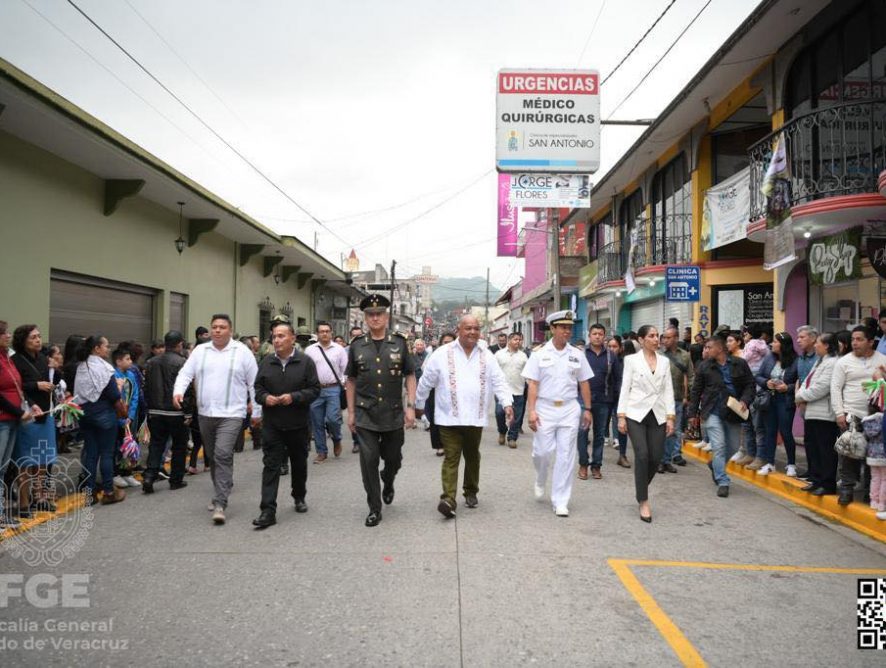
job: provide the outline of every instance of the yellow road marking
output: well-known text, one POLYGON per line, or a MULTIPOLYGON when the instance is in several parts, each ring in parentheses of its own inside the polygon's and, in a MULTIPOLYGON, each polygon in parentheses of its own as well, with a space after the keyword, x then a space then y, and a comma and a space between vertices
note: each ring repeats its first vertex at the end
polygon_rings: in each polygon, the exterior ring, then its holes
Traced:
POLYGON ((8 529, 0 533, 0 544, 5 539, 14 535, 26 532, 34 527, 58 517, 83 507, 84 503, 84 495, 79 493, 64 496, 58 499, 56 503, 57 508, 56 512, 39 511, 36 516, 22 520, 20 528, 16 530, 8 529))
POLYGON ((695 647, 643 586, 631 570, 631 566, 664 567, 675 568, 744 571, 754 571, 866 575, 886 575, 886 569, 864 568, 846 568, 803 566, 670 561, 662 560, 623 559, 611 558, 606 561, 674 652, 684 666, 699 667, 707 665, 695 647))

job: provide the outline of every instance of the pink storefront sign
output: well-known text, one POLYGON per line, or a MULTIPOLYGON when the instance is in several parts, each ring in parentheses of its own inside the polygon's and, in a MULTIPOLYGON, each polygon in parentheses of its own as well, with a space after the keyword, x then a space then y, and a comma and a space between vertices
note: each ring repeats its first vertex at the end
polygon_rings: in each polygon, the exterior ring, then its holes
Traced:
POLYGON ((498 187, 498 239, 497 256, 517 256, 518 232, 518 208, 510 204, 510 176, 506 174, 499 174, 498 187))

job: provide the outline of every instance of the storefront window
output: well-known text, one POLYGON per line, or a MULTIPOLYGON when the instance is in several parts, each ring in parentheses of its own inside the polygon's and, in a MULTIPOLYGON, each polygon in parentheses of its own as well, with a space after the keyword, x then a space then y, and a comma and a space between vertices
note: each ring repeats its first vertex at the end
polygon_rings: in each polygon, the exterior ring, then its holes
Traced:
POLYGON ((849 329, 867 317, 878 317, 880 306, 880 279, 866 258, 862 262, 862 276, 860 280, 825 286, 810 286, 811 291, 819 291, 820 308, 819 321, 822 331, 834 331, 849 329))

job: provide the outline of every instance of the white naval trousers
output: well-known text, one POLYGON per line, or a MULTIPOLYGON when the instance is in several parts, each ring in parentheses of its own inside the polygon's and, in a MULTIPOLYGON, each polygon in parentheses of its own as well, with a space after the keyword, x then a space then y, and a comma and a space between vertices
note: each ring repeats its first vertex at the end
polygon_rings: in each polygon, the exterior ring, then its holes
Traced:
POLYGON ((576 400, 564 401, 562 406, 556 406, 551 402, 538 399, 536 406, 536 411, 541 423, 533 438, 533 461, 536 471, 536 483, 541 486, 545 485, 552 459, 555 459, 551 487, 551 500, 553 507, 568 507, 571 494, 577 457, 576 441, 581 417, 581 407, 576 400))

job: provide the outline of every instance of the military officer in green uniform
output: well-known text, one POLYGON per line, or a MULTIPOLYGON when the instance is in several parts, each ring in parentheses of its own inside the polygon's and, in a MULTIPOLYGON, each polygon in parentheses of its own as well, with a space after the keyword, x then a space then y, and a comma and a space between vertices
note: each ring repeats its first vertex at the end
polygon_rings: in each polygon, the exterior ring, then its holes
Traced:
POLYGON ((415 408, 416 383, 412 358, 409 353, 406 338, 397 332, 387 332, 390 301, 382 295, 372 294, 363 299, 360 304, 369 332, 352 340, 349 349, 346 391, 348 407, 348 427, 359 435, 361 471, 370 511, 365 523, 369 528, 378 525, 382 518, 382 503, 391 504, 394 498, 394 480, 401 465, 404 428, 412 428, 415 421, 415 408), (403 385, 405 377, 407 399, 405 411, 403 405, 403 385), (384 461, 384 468, 379 475, 380 460, 384 461), (385 486, 381 490, 380 477, 385 486))

